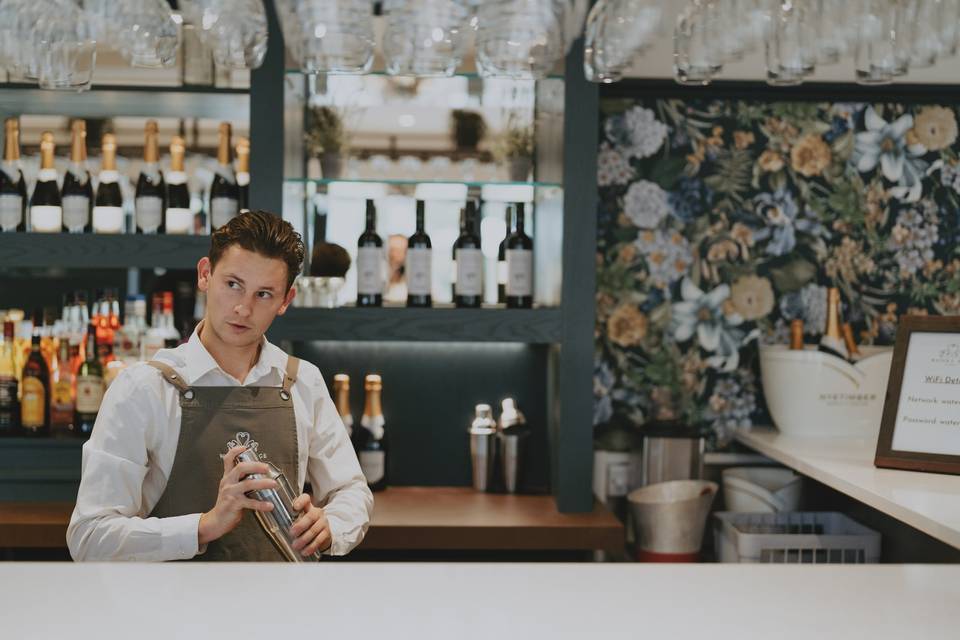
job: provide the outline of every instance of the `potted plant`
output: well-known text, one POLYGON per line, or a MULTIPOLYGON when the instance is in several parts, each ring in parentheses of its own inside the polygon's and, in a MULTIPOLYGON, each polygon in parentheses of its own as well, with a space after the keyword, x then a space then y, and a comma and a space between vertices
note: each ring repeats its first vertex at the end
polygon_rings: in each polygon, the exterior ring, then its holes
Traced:
POLYGON ((527 180, 532 167, 534 148, 534 134, 532 126, 510 124, 500 137, 494 149, 495 156, 500 163, 507 166, 510 181, 522 182, 527 180))
POLYGON ((486 124, 481 114, 471 111, 456 109, 451 112, 451 128, 454 142, 458 151, 475 151, 486 132, 486 124))
POLYGON ((308 152, 318 158, 321 166, 321 171, 324 178, 333 179, 340 177, 343 167, 348 144, 348 138, 343 116, 336 108, 330 106, 322 105, 308 108, 306 116, 305 136, 305 142, 308 152))

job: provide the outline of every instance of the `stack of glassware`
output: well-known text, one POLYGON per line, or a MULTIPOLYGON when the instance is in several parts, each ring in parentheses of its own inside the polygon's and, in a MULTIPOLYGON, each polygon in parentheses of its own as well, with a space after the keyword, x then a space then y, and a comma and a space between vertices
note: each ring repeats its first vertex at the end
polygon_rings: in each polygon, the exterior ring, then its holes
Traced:
POLYGON ((346 74, 365 73, 369 71, 374 60, 375 40, 373 26, 372 3, 368 0, 277 0, 276 6, 286 44, 291 55, 305 73, 346 74))
POLYGON ((462 60, 467 44, 469 11, 464 4, 455 0, 386 0, 383 7, 386 15, 386 27, 382 40, 382 48, 386 63, 386 72, 392 75, 409 75, 425 77, 438 76, 452 76, 462 60))
POLYGON ((569 0, 485 0, 476 10, 476 54, 478 70, 484 77, 506 77, 518 79, 542 79, 553 69, 566 50, 564 31, 569 0))
POLYGON ((184 19, 199 27, 199 35, 212 53, 215 64, 220 68, 231 69, 257 69, 262 63, 267 51, 267 20, 262 0, 181 0, 180 4, 184 19))

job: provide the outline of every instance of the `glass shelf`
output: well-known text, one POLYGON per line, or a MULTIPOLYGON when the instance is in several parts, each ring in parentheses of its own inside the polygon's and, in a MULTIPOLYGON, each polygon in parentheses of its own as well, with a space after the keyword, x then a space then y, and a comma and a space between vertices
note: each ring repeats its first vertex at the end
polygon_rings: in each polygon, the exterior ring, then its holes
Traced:
POLYGON ((285 178, 285 182, 290 183, 326 185, 337 183, 370 184, 379 184, 405 186, 415 186, 419 184, 462 185, 469 187, 500 186, 509 186, 555 188, 562 188, 562 184, 554 182, 526 181, 506 181, 486 180, 482 181, 454 180, 384 179, 364 178, 360 179, 348 178, 327 179, 321 178, 285 178))
MULTIPOLYGON (((488 78, 481 75, 475 71, 469 71, 457 72, 450 76, 393 76, 382 70, 372 70, 363 74, 327 74, 330 76, 372 76, 393 77, 410 80, 432 80, 454 78, 459 78, 502 81, 503 80, 511 80, 520 82, 525 81, 533 81, 532 79, 520 78, 500 77, 488 78)), ((315 75, 304 72, 298 68, 289 68, 284 70, 287 75, 315 75)), ((540 80, 553 79, 563 80, 564 76, 561 74, 549 74, 540 80)))

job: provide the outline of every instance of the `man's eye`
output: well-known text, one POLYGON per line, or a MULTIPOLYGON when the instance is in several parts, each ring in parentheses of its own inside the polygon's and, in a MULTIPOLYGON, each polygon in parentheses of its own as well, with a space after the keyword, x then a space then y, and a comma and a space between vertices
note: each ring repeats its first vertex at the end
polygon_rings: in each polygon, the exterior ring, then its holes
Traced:
POLYGON ((258 296, 262 299, 267 299, 272 297, 272 293, 265 291, 260 291, 259 293, 258 291, 258 296))
POLYGON ((239 283, 235 281, 230 280, 229 282, 228 280, 228 287, 233 288, 239 288, 239 283))

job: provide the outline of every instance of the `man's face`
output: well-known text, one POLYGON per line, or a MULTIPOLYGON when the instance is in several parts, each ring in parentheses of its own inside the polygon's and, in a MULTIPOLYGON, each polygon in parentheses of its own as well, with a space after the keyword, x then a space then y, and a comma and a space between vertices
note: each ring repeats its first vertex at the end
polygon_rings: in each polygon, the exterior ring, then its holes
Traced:
POLYGON ((294 290, 287 287, 287 265, 280 259, 267 257, 244 249, 237 245, 232 245, 224 253, 213 270, 207 257, 201 259, 198 265, 198 288, 206 293, 206 312, 207 324, 222 342, 234 347, 246 347, 258 343, 276 316, 284 313, 294 297, 294 290))

